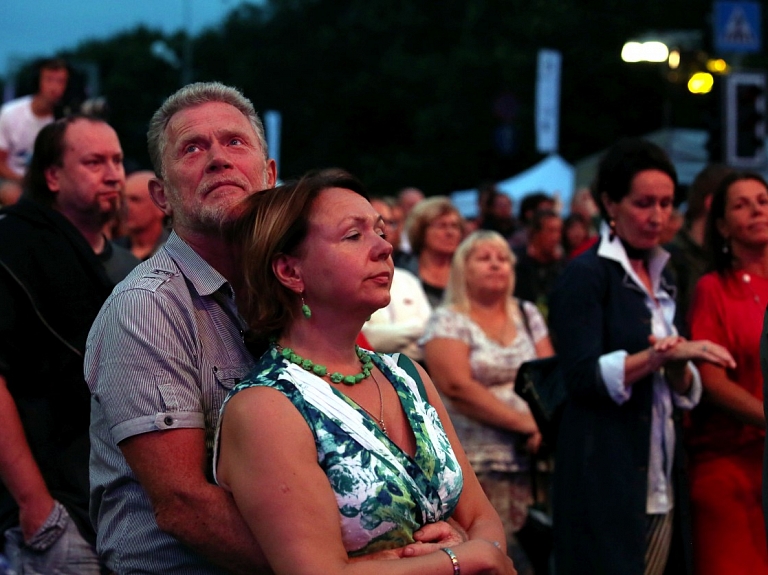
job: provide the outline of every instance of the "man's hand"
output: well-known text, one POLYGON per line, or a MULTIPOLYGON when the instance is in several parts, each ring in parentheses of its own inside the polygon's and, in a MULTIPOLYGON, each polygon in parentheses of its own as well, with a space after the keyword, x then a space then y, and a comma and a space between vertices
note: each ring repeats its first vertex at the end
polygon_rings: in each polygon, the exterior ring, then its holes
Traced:
POLYGON ((0 483, 4 484, 19 507, 19 517, 21 530, 25 541, 29 541, 49 516, 54 506, 54 501, 41 474, 28 443, 15 402, 8 389, 6 379, 0 374, 0 483))
POLYGON ((29 542, 35 533, 37 533, 51 513, 54 507, 54 500, 48 492, 32 501, 19 507, 19 522, 25 542, 29 542))

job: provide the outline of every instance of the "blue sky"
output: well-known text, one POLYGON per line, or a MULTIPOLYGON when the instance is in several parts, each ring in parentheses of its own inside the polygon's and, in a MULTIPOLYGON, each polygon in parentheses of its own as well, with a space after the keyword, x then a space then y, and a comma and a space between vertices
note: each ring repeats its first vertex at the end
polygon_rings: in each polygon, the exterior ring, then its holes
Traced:
POLYGON ((108 37, 122 30, 130 29, 140 24, 169 33, 184 29, 187 23, 195 34, 203 29, 216 25, 233 9, 243 3, 259 4, 261 0, 0 0, 0 20, 2 27, 0 34, 0 76, 4 76, 14 69, 18 62, 54 54, 58 49, 73 48, 84 40, 108 37))

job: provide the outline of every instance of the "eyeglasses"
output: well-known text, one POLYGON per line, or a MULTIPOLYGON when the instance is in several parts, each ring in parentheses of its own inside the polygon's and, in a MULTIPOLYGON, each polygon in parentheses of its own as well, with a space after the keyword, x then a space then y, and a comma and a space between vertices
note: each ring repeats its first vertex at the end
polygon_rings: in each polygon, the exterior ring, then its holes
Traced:
POLYGON ((436 221, 429 224, 429 227, 442 231, 451 230, 456 230, 461 231, 462 227, 461 222, 455 221, 450 222, 446 221, 436 221))

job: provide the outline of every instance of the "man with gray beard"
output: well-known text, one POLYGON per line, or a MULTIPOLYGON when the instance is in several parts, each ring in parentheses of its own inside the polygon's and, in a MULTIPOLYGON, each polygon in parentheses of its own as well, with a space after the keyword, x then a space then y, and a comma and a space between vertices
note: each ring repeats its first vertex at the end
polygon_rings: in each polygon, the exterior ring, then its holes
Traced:
MULTIPOLYGON (((243 341, 247 327, 236 309, 235 295, 242 281, 236 248, 222 236, 222 226, 237 218, 239 203, 252 193, 275 186, 276 163, 269 159, 262 125, 251 103, 239 91, 218 83, 196 83, 183 88, 167 99, 150 121, 148 145, 156 176, 148 185, 154 201, 172 221, 173 230, 164 246, 118 285, 103 306, 88 337, 84 372, 91 394, 90 514, 97 531, 97 553, 115 574, 204 575, 231 573, 270 573, 264 557, 229 493, 212 482, 212 453, 220 407, 229 390, 256 364, 243 341)), ((435 547, 459 543, 466 537, 447 521, 424 525, 414 536, 418 543, 380 553, 392 558, 425 554, 435 547)))
POLYGON ((268 157, 262 124, 252 105, 239 91, 218 83, 196 83, 183 88, 167 99, 150 121, 148 145, 156 177, 148 183, 153 200, 172 221, 173 230, 164 246, 119 284, 103 306, 88 337, 84 374, 91 392, 91 519, 97 529, 97 552, 109 568, 120 575, 135 573, 200 575, 255 572, 265 565, 263 556, 227 492, 210 481, 212 447, 220 406, 228 391, 249 372, 254 362, 242 339, 246 327, 238 313, 234 296, 240 277, 234 249, 221 235, 221 226, 236 215, 235 206, 248 195, 275 185, 276 165, 268 157))

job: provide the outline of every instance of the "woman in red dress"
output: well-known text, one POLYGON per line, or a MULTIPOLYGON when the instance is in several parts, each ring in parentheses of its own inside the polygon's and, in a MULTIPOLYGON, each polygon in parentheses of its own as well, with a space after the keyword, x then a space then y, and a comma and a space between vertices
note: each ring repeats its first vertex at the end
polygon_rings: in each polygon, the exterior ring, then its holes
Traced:
POLYGON ((704 392, 701 404, 691 414, 689 443, 695 574, 700 575, 718 574, 741 575, 768 574, 768 554, 761 501, 762 461, 766 422, 763 407, 763 390, 759 351, 764 312, 768 303, 768 185, 760 175, 751 173, 735 173, 726 177, 713 196, 707 230, 715 271, 703 276, 697 285, 691 311, 691 339, 707 339, 725 346, 734 356, 737 366, 730 371, 712 364, 699 365, 704 392))

